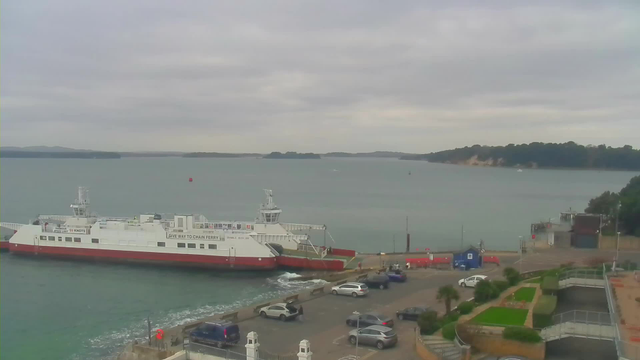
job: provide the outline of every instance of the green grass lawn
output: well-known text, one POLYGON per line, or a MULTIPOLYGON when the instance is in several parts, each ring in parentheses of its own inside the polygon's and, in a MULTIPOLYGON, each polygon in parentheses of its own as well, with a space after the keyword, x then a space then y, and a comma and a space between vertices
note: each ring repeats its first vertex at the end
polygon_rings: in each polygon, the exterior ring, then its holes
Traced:
POLYGON ((523 326, 526 319, 528 311, 527 309, 519 309, 496 307, 491 307, 474 317, 471 321, 478 324, 500 326, 523 326))
POLYGON ((532 302, 533 299, 536 291, 536 288, 526 287, 525 287, 518 289, 514 294, 514 300, 517 301, 521 301, 532 302))
POLYGON ((535 278, 534 278, 524 281, 526 283, 539 283, 537 284, 541 283, 541 278, 539 277, 535 278))

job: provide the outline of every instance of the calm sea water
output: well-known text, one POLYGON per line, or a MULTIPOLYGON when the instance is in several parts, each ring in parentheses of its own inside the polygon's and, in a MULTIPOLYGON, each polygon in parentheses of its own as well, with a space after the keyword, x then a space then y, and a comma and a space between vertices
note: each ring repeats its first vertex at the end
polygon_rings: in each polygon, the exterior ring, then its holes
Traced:
MULTIPOLYGON (((201 213, 213 220, 250 220, 255 218, 265 188, 274 189, 275 202, 284 210, 282 220, 288 222, 326 224, 337 243, 331 245, 370 252, 392 251, 395 234, 397 251, 403 248, 406 215, 412 237, 412 248, 450 249, 459 246, 463 223, 465 244, 477 243, 482 238, 488 248, 516 249, 518 236, 528 235, 530 222, 559 217, 558 213, 569 208, 583 210, 589 199, 605 190, 620 190, 636 172, 529 170, 519 173, 513 169, 481 168, 376 159, 271 160, 253 159, 201 159, 159 158, 155 159, 79 160, 3 159, 0 163, 0 218, 4 221, 25 223, 39 214, 67 214, 78 185, 90 187, 93 210, 101 215, 130 216, 145 212, 201 213)), ((8 359, 90 359, 107 358, 132 338, 144 336, 147 316, 151 317, 154 327, 164 327, 298 289, 311 284, 282 282, 289 274, 275 273, 233 273, 27 259, 4 254, 0 258, 0 357, 8 359)), ((316 243, 324 242, 320 234, 312 234, 316 243)))

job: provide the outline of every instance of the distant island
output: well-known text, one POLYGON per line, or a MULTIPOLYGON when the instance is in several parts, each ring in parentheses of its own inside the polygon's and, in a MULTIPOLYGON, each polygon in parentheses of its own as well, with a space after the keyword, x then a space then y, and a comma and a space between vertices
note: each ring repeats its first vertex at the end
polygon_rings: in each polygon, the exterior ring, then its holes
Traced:
POLYGON ((187 153, 182 156, 188 158, 231 158, 252 157, 262 157, 262 154, 252 153, 228 153, 206 152, 196 152, 192 153, 187 153))
POLYGON ((401 160, 422 160, 431 162, 464 165, 533 168, 565 168, 588 169, 635 170, 640 170, 640 150, 635 150, 629 145, 618 148, 602 145, 595 146, 591 145, 585 146, 579 145, 574 142, 560 143, 546 143, 534 142, 529 144, 498 146, 483 146, 479 145, 419 155, 409 155, 400 157, 401 160))
POLYGON ((82 151, 67 152, 29 151, 1 150, 0 153, 0 158, 43 158, 66 159, 120 159, 121 157, 119 153, 113 152, 82 151))
POLYGON ((317 154, 311 153, 305 153, 289 152, 283 153, 285 154, 278 152, 273 152, 269 154, 262 157, 265 159, 321 159, 321 156, 317 154))
POLYGON ((369 158, 399 158, 405 156, 410 156, 414 154, 398 152, 388 151, 373 151, 375 152, 359 153, 335 152, 330 152, 322 155, 322 157, 348 157, 369 158))

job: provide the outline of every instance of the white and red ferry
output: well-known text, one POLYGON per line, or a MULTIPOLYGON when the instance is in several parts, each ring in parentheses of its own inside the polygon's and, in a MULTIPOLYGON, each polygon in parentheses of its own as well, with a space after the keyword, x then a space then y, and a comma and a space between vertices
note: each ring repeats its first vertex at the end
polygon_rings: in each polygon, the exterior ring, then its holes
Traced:
POLYGON ((0 226, 15 230, 9 241, 10 253, 117 261, 137 261, 201 267, 244 269, 274 269, 280 265, 291 267, 339 270, 344 266, 326 258, 326 249, 312 245, 308 234, 294 234, 293 231, 321 230, 326 233, 326 226, 322 225, 279 223, 282 210, 274 204, 272 190, 264 190, 268 200, 260 206, 258 219, 252 222, 232 221, 211 221, 201 215, 189 214, 177 215, 143 214, 131 218, 119 217, 99 217, 90 211, 89 193, 87 188, 79 187, 77 200, 71 205, 72 215, 42 215, 28 225, 2 222, 0 226), (284 249, 309 251, 318 254, 314 259, 283 255, 278 245, 284 249))

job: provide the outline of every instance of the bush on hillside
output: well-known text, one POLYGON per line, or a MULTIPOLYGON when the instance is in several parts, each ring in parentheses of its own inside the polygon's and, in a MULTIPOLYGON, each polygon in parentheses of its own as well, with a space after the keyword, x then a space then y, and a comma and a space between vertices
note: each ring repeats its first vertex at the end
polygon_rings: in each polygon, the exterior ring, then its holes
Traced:
POLYGON ((493 280, 492 282, 498 291, 498 294, 503 292, 503 291, 507 289, 511 286, 509 282, 508 281, 500 280, 493 280))
POLYGON ((513 286, 519 283, 520 279, 520 274, 517 270, 512 267, 508 267, 503 270, 503 274, 504 276, 507 280, 510 286, 513 286))
POLYGON ((455 322, 459 319, 460 315, 456 312, 452 312, 442 317, 438 320, 439 326, 442 327, 446 325, 447 324, 455 322))
POLYGON ((454 341, 456 334, 455 326, 456 328, 457 323, 453 322, 447 324, 442 327, 442 336, 446 339, 454 341))
POLYGON ((491 300, 497 298, 500 293, 495 285, 491 282, 487 280, 480 280, 476 285, 474 292, 474 297, 475 301, 479 303, 483 303, 491 300))
POLYGON ((426 311, 419 316, 418 321, 418 325, 420 328, 421 333, 426 335, 430 335, 436 332, 440 327, 438 320, 437 313, 436 311, 426 311))
POLYGON ((557 292, 559 288, 559 284, 558 277, 556 276, 548 276, 544 277, 541 283, 541 289, 543 294, 546 295, 553 295, 557 292))
POLYGON ((459 303, 457 307, 458 312, 463 315, 465 315, 471 313, 473 310, 474 306, 473 302, 468 301, 464 301, 460 303, 459 303))
POLYGON ((546 327, 552 325, 552 315, 556 308, 557 302, 557 297, 552 295, 542 295, 538 300, 533 309, 532 312, 533 327, 538 329, 546 327))
MULTIPOLYGON (((505 339, 518 341, 522 342, 533 343, 538 343, 542 341, 540 334, 535 330, 530 328, 520 327, 506 327, 503 332, 503 338, 505 339)), ((444 336, 444 329, 443 334, 444 336)))

